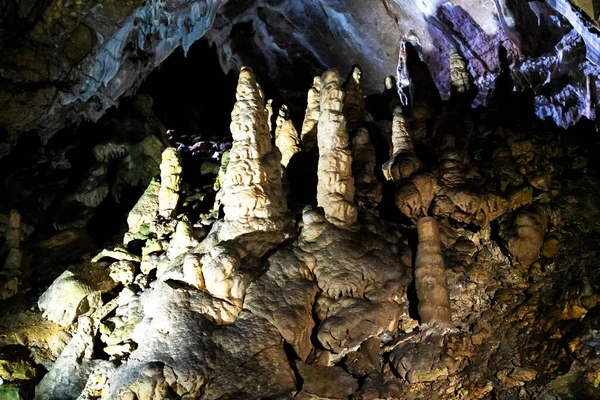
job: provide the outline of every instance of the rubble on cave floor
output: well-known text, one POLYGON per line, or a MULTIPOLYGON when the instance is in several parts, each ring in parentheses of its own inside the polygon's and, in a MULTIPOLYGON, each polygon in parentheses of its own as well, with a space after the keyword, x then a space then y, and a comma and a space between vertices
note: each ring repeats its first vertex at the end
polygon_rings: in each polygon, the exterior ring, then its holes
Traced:
MULTIPOLYGON (((298 132, 283 111, 275 129, 280 140, 272 139, 266 99, 250 67, 241 70, 231 124, 233 143, 220 166, 213 160, 201 170, 218 182, 195 187, 190 183, 199 172, 186 169, 186 158, 195 154, 171 146, 163 150, 158 177, 154 178, 129 214, 126 231, 108 248, 88 253, 35 297, 42 314, 27 307, 0 319, 0 377, 6 382, 36 382, 36 399, 124 399, 231 398, 366 399, 595 398, 600 396, 600 362, 598 358, 599 285, 597 240, 600 236, 600 196, 596 190, 598 179, 588 170, 584 153, 561 130, 524 116, 516 123, 497 110, 474 110, 449 101, 442 110, 428 109, 425 103, 403 111, 390 101, 394 121, 375 121, 361 100, 360 69, 354 69, 345 85, 335 69, 314 80, 298 147, 298 132), (314 202, 299 208, 292 196, 311 180, 311 173, 319 178, 314 202), (282 151, 272 144, 287 143, 282 151)), ((39 247, 48 255, 83 239, 83 233, 66 232, 39 247)), ((7 253, 34 251, 21 245, 22 224, 11 213, 7 253)), ((458 93, 467 91, 466 77, 456 72, 458 93)))

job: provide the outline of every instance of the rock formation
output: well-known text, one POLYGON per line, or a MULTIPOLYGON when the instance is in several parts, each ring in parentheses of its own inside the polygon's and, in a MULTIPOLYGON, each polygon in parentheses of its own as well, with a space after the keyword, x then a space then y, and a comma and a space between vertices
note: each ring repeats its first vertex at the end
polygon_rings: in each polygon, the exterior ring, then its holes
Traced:
MULTIPOLYGON (((500 79, 492 108, 466 106, 465 97, 452 96, 446 103, 426 103, 438 93, 425 93, 423 62, 429 58, 427 33, 407 31, 403 74, 414 75, 413 106, 397 109, 400 99, 390 79, 384 94, 363 98, 356 69, 345 83, 346 98, 336 70, 327 71, 311 88, 303 132, 306 146, 288 151, 286 130, 293 128, 287 117, 277 118, 275 142, 289 163, 282 178, 282 159, 270 136, 265 96, 249 67, 241 69, 230 128, 234 144, 206 132, 223 128, 199 114, 195 132, 169 130, 170 146, 164 152, 154 119, 167 111, 111 119, 115 124, 86 124, 85 151, 69 147, 81 132, 61 132, 52 142, 36 144, 37 134, 25 134, 5 163, 7 195, 0 198, 0 259, 3 264, 22 260, 12 254, 26 255, 15 297, 4 303, 0 319, 0 396, 32 398, 35 385, 38 398, 112 399, 227 398, 251 399, 376 398, 598 398, 597 332, 600 278, 597 273, 597 242, 600 237, 600 200, 593 123, 569 132, 535 119, 528 94, 514 91, 500 79), (160 148, 160 177, 153 178, 125 220, 118 218, 128 205, 109 195, 117 181, 143 184, 151 172, 143 170, 160 148), (94 210, 86 228, 53 230, 54 215, 72 215, 65 226, 88 217, 86 210, 94 210), (109 140, 95 140, 94 132, 101 131, 109 140), (116 131, 135 140, 117 141, 116 131), (99 251, 96 242, 116 245, 99 251), (314 171, 320 180, 302 179, 314 171), (134 165, 148 154, 144 168, 134 165), (55 201, 69 199, 61 209, 55 201), (39 148, 46 153, 26 156, 39 148), (291 190, 284 194, 283 179, 291 190)), ((465 90, 465 66, 449 48, 467 50, 469 73, 479 80, 486 69, 475 56, 484 50, 467 46, 472 24, 464 8, 447 5, 429 10, 427 24, 453 43, 439 42, 442 54, 451 54, 454 75, 445 74, 447 90, 465 90)), ((504 29, 489 37, 507 34, 524 43, 528 38, 510 27, 510 13, 500 10, 504 29)), ((279 17, 235 35, 248 36, 280 28, 279 17)), ((262 16, 273 16, 273 9, 295 15, 285 0, 276 6, 260 7, 262 16)), ((277 99, 291 94, 267 83, 264 90, 277 99)), ((566 46, 562 54, 566 63, 572 55, 566 46)), ((292 101, 290 111, 305 106, 292 101)), ((375 1, 364 15, 381 6, 375 1)), ((139 98, 146 112, 148 97, 139 98)), ((317 21, 323 8, 313 10, 317 21)), ((336 18, 348 16, 342 8, 336 18)))
POLYGON ((365 106, 364 96, 361 84, 362 76, 362 70, 358 65, 354 65, 344 84, 344 90, 345 94, 344 101, 344 114, 347 121, 348 131, 353 132, 365 118, 366 111, 365 106))
POLYGON ((296 130, 288 115, 287 106, 282 105, 276 120, 275 137, 275 144, 280 151, 282 156, 281 161, 282 166, 287 167, 292 156, 301 150, 300 147, 300 141, 296 130))
POLYGON ((415 282, 417 294, 419 301, 418 309, 421 323, 427 326, 433 326, 441 328, 449 328, 452 323, 452 313, 443 258, 439 231, 436 220, 431 217, 424 217, 419 220, 417 227, 419 244, 417 250, 415 264, 415 282))
POLYGON ((240 73, 236 95, 237 101, 232 112, 231 130, 234 140, 222 189, 223 193, 221 202, 224 208, 225 222, 238 226, 246 226, 246 231, 275 229, 288 209, 283 195, 280 170, 280 155, 273 149, 266 119, 264 101, 251 68, 244 67, 240 73))
POLYGON ((349 148, 348 135, 346 128, 346 121, 343 113, 344 93, 341 89, 339 73, 335 70, 329 70, 323 74, 321 79, 322 83, 320 94, 320 113, 318 127, 318 143, 319 153, 317 199, 319 206, 324 208, 326 218, 332 223, 341 226, 349 227, 356 222, 357 210, 353 202, 354 198, 354 179, 352 175, 352 159, 349 148))
POLYGON ((376 161, 375 149, 369 136, 369 132, 364 128, 360 128, 353 137, 352 142, 352 170, 355 181, 355 202, 360 207, 373 210, 378 206, 382 199, 382 188, 375 175, 376 161))
POLYGON ((382 167, 383 173, 387 180, 398 181, 402 179, 409 178, 414 173, 422 168, 422 164, 416 155, 411 137, 408 131, 408 124, 404 115, 400 107, 396 107, 393 114, 392 133, 392 157, 382 167))
POLYGON ((450 51, 450 74, 452 91, 458 93, 465 94, 469 92, 471 87, 471 77, 468 72, 465 60, 459 52, 454 46, 450 51))
POLYGON ((307 106, 301 132, 301 140, 303 151, 309 151, 317 146, 317 138, 318 124, 320 112, 320 93, 322 84, 321 81, 321 77, 317 76, 313 78, 313 86, 309 89, 307 99, 307 106))
POLYGON ((181 179, 182 168, 179 154, 177 150, 173 148, 167 148, 162 154, 162 161, 160 165, 161 177, 161 183, 158 195, 158 202, 159 206, 158 211, 160 216, 167 218, 173 217, 176 211, 179 200, 179 194, 181 179))

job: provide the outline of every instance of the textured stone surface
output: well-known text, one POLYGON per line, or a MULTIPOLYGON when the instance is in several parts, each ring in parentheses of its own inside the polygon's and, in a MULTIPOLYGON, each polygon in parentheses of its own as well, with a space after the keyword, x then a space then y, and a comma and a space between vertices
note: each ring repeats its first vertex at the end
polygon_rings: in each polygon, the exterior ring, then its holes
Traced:
POLYGON ((344 93, 341 88, 340 76, 338 70, 329 70, 323 74, 321 80, 322 84, 320 92, 320 112, 317 135, 319 152, 317 196, 318 205, 324 209, 326 218, 332 223, 347 228, 356 222, 357 210, 353 202, 355 191, 352 173, 352 159, 349 147, 349 139, 346 127, 346 121, 343 113, 344 93))

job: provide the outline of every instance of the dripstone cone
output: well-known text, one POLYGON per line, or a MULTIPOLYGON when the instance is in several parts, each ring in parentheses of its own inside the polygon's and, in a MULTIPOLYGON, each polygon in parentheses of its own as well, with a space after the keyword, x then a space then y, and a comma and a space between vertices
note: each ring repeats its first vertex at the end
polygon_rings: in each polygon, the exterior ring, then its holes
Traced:
POLYGON ((452 323, 452 314, 450 304, 448 288, 445 275, 440 236, 437 221, 432 217, 424 217, 418 220, 417 228, 419 240, 415 264, 415 280, 417 295, 419 300, 418 311, 422 324, 444 328, 450 327, 452 323))
POLYGON ((264 99, 251 69, 247 67, 243 67, 240 73, 236 94, 237 101, 232 112, 232 119, 230 127, 234 142, 230 154, 230 158, 223 184, 222 204, 224 208, 225 222, 234 222, 238 225, 246 225, 249 231, 256 220, 276 219, 283 216, 287 211, 287 204, 283 194, 280 167, 280 153, 272 147, 265 110, 264 99))
POLYGON ((279 111, 279 114, 276 121, 275 136, 275 144, 282 154, 281 165, 287 167, 293 155, 300 151, 300 143, 298 134, 293 124, 288 115, 288 110, 286 105, 282 105, 279 111))
POLYGON ((408 125, 400 107, 396 107, 394 111, 392 129, 392 139, 393 155, 382 167, 383 172, 386 179, 396 181, 409 177, 422 168, 422 164, 416 155, 411 137, 408 130, 408 125))
POLYGON ((302 147, 304 151, 309 151, 317 146, 317 134, 320 109, 320 101, 321 77, 315 76, 313 82, 313 86, 309 89, 307 99, 307 106, 301 132, 301 137, 302 147))
POLYGON ((344 93, 340 87, 340 79, 338 70, 333 69, 325 72, 322 77, 322 81, 320 107, 321 111, 318 127, 318 142, 319 152, 317 198, 318 205, 324 209, 326 219, 331 223, 340 227, 349 227, 357 221, 357 209, 353 201, 355 192, 354 183, 354 178, 352 174, 352 157, 348 148, 349 142, 348 134, 346 130, 346 120, 343 113, 344 93))

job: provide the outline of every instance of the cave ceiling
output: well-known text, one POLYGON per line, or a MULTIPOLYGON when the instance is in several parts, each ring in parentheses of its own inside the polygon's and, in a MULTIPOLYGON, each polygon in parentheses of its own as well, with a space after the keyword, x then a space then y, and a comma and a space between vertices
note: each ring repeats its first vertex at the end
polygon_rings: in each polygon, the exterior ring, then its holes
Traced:
MULTIPOLYGON (((224 71, 238 71, 244 63, 253 66, 266 86, 273 85, 290 96, 304 92, 314 76, 335 65, 344 73, 357 63, 364 71, 363 83, 367 94, 381 92, 385 76, 396 74, 400 42, 410 43, 424 62, 443 100, 449 97, 448 52, 455 47, 468 61, 468 68, 479 91, 472 105, 484 104, 500 70, 498 49, 503 46, 507 51, 516 90, 532 89, 535 96, 536 114, 542 118, 550 118, 563 127, 571 126, 583 117, 594 119, 600 46, 593 16, 593 4, 577 0, 579 8, 564 0, 531 1, 495 0, 460 0, 443 2, 431 0, 389 0, 365 2, 352 0, 202 1, 166 0, 91 1, 3 0, 0 11, 0 156, 9 152, 19 134, 32 130, 47 138, 65 125, 86 120, 96 120, 122 97, 133 94, 146 77, 180 45, 185 51, 202 36, 215 45, 224 71)), ((420 82, 413 82, 417 90, 420 82)))

